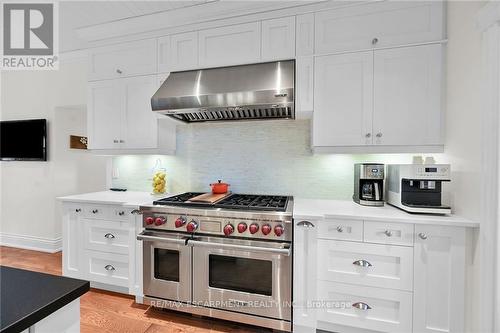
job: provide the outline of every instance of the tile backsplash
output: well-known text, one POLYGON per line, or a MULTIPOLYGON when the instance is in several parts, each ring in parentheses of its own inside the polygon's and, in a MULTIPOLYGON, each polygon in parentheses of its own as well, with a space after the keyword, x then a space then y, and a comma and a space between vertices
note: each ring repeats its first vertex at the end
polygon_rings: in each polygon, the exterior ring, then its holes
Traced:
MULTIPOLYGON (((117 170, 119 177, 112 181, 113 187, 123 187, 133 190, 151 191, 151 176, 156 166, 165 168, 168 176, 167 185, 168 192, 199 191, 210 191, 209 184, 219 179, 231 184, 230 191, 242 193, 285 194, 309 198, 340 199, 350 199, 353 191, 353 164, 359 162, 402 163, 412 163, 412 154, 375 154, 363 155, 333 154, 313 154, 310 148, 310 122, 306 120, 276 120, 268 121, 212 123, 183 125, 177 126, 177 151, 175 156, 121 156, 113 158, 113 169, 117 170)), ((443 154, 433 154, 438 162, 445 162, 443 154)))

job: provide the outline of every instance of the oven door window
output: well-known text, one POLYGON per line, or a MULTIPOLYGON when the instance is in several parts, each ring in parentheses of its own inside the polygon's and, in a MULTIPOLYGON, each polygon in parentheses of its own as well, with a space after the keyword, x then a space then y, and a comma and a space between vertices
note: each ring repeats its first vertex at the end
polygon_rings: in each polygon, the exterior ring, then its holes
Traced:
POLYGON ((154 248, 154 278, 158 279, 170 281, 179 282, 179 276, 180 272, 179 267, 179 251, 172 250, 159 248, 154 248))
POLYGON ((209 286, 217 288, 263 295, 268 296, 272 296, 272 261, 225 256, 215 255, 210 254, 209 257, 209 286))

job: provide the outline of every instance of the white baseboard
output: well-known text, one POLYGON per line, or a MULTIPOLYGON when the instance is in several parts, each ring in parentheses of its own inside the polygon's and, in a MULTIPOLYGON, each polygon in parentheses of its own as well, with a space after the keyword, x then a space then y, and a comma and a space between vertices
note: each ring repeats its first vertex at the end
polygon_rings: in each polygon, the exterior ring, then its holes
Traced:
POLYGON ((51 253, 54 253, 62 250, 62 238, 51 239, 39 237, 17 235, 15 234, 0 233, 0 245, 3 246, 13 247, 32 250, 51 253))

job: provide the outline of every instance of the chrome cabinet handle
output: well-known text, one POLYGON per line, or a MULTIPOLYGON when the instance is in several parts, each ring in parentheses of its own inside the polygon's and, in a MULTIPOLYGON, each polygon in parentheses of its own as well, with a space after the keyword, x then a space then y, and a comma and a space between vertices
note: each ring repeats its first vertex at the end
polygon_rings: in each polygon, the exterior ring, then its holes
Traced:
POLYGON ((119 140, 115 140, 117 139, 113 140, 113 143, 119 143, 119 140))
POLYGON ((380 138, 384 135, 380 132, 376 134, 377 139, 378 138, 380 138))
POLYGON ((179 239, 169 238, 165 237, 155 236, 148 235, 143 232, 141 233, 136 236, 137 240, 146 241, 150 241, 154 242, 155 241, 159 242, 172 243, 182 245, 187 245, 186 243, 186 239, 181 238, 179 239))
POLYGON ((76 208, 78 209, 74 209, 76 210, 74 211, 78 213, 82 211, 81 210, 80 208, 76 208))
POLYGON ((109 264, 104 267, 107 271, 113 271, 116 269, 111 265, 109 264))
POLYGON ((119 143, 125 143, 125 141, 123 140, 119 140, 119 143))
POLYGON ((92 210, 93 215, 94 214, 98 213, 98 209, 93 209, 95 210, 92 210))
POLYGON ((135 209, 131 211, 131 214, 138 215, 144 214, 143 213, 143 212, 139 210, 135 209))
POLYGON ((121 211, 117 213, 119 214, 117 215, 121 216, 125 215, 125 212, 123 211, 121 211))
POLYGON ((336 232, 342 233, 344 230, 342 226, 337 226, 336 230, 338 231, 336 232))
POLYGON ((123 73, 122 70, 118 69, 116 69, 116 73, 121 74, 123 73))
POLYGON ((353 262, 353 265, 356 265, 362 267, 372 267, 372 264, 369 262, 365 260, 360 259, 362 260, 357 260, 353 262))
POLYGON ((314 228, 315 226, 314 224, 308 221, 299 221, 301 222, 297 223, 297 226, 307 228, 314 228))
POLYGON ((108 233, 104 235, 105 238, 110 239, 114 239, 115 237, 113 234, 109 233, 108 233))
POLYGON ((424 233, 419 233, 418 236, 423 240, 425 240, 429 237, 424 233))
POLYGON ((366 133, 365 136, 366 138, 370 138, 371 137, 371 133, 366 133))
POLYGON ((387 237, 392 237, 393 233, 391 230, 385 230, 384 233, 387 237))
POLYGON ((373 38, 372 41, 372 45, 376 45, 378 42, 379 41, 378 38, 373 38))
POLYGON ((360 310, 368 310, 372 309, 369 305, 363 302, 357 302, 352 304, 352 307, 356 308, 360 310))
POLYGON ((288 247, 274 248, 258 246, 250 246, 231 244, 218 243, 214 243, 189 239, 187 240, 188 245, 205 247, 214 248, 231 249, 245 251, 274 253, 286 256, 291 256, 291 249, 288 247))

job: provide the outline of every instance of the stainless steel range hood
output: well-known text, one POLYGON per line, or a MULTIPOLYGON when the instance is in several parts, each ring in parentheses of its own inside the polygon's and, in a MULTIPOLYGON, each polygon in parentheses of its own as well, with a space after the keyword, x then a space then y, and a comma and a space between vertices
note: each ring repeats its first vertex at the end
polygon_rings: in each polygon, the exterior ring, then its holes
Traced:
POLYGON ((152 110, 185 122, 224 121, 262 119, 275 119, 280 118, 295 119, 294 102, 294 88, 295 60, 275 62, 178 72, 172 72, 151 99, 152 110))

